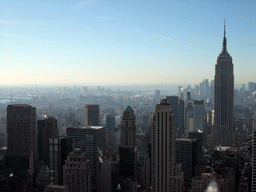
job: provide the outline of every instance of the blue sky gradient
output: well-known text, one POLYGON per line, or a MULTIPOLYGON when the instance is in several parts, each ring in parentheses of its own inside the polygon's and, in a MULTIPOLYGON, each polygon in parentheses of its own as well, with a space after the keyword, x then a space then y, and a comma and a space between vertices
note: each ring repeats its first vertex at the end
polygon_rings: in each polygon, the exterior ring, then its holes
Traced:
POLYGON ((226 34, 228 51, 233 58, 235 81, 238 84, 256 81, 255 71, 256 67, 255 49, 256 41, 255 35, 256 17, 256 1, 252 0, 238 1, 209 0, 201 1, 197 0, 193 1, 188 0, 174 1, 133 0, 127 1, 116 0, 110 1, 86 0, 35 0, 19 1, 10 0, 0 3, 1 8, 0 19, 0 49, 1 55, 0 59, 2 68, 0 78, 1 85, 105 85, 128 85, 135 84, 139 85, 154 84, 195 84, 205 79, 214 79, 216 61, 222 47, 224 17, 226 21, 226 34))

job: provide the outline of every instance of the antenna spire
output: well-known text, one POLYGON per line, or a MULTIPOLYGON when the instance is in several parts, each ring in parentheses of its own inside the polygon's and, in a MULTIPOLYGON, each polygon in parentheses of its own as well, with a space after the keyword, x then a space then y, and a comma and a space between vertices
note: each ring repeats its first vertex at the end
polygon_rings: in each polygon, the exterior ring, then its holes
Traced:
POLYGON ((224 21, 224 38, 226 35, 226 29, 225 18, 224 21))

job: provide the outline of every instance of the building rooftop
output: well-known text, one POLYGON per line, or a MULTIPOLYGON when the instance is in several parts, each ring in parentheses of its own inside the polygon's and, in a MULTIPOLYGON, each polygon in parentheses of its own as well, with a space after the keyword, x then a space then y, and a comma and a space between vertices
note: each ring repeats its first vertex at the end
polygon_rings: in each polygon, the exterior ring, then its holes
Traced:
POLYGON ((132 106, 128 106, 125 111, 127 112, 132 111, 134 110, 130 107, 132 106))

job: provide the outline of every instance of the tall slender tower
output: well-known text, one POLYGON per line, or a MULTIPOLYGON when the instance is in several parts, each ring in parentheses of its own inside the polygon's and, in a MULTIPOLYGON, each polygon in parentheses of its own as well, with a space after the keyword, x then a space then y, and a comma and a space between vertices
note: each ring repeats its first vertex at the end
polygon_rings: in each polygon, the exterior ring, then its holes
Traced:
POLYGON ((123 113, 122 121, 121 138, 121 145, 124 146, 136 146, 136 132, 135 117, 133 109, 132 109, 129 105, 123 113))
POLYGON ((175 192, 173 191, 182 192, 183 188, 184 180, 182 170, 182 164, 176 164, 176 129, 175 125, 174 114, 172 111, 172 105, 168 104, 167 99, 162 99, 160 103, 156 105, 156 107, 151 126, 151 168, 152 174, 151 172, 152 191, 155 192, 175 192))
POLYGON ((225 34, 226 33, 225 28, 225 23, 224 25, 224 31, 223 46, 222 51, 217 59, 217 63, 215 67, 215 97, 214 108, 215 112, 214 121, 215 125, 214 129, 215 145, 230 146, 234 144, 235 137, 234 124, 234 85, 234 80, 233 69, 232 58, 227 51, 227 42, 225 34))

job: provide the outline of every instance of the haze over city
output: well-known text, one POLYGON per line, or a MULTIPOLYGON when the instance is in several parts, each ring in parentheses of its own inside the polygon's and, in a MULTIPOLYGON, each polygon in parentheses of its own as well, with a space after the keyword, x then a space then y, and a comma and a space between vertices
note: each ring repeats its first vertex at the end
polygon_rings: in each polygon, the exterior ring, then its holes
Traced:
POLYGON ((226 20, 226 34, 228 41, 228 49, 233 59, 234 66, 235 84, 240 84, 255 80, 255 52, 255 1, 251 0, 243 1, 139 1, 132 0, 128 1, 68 0, 49 0, 21 1, 10 0, 1 3, 1 15, 0 19, 1 25, 1 44, 0 48, 2 69, 0 79, 1 85, 7 86, 32 85, 142 85, 198 84, 202 79, 213 79, 216 60, 222 46, 224 17, 226 20))

